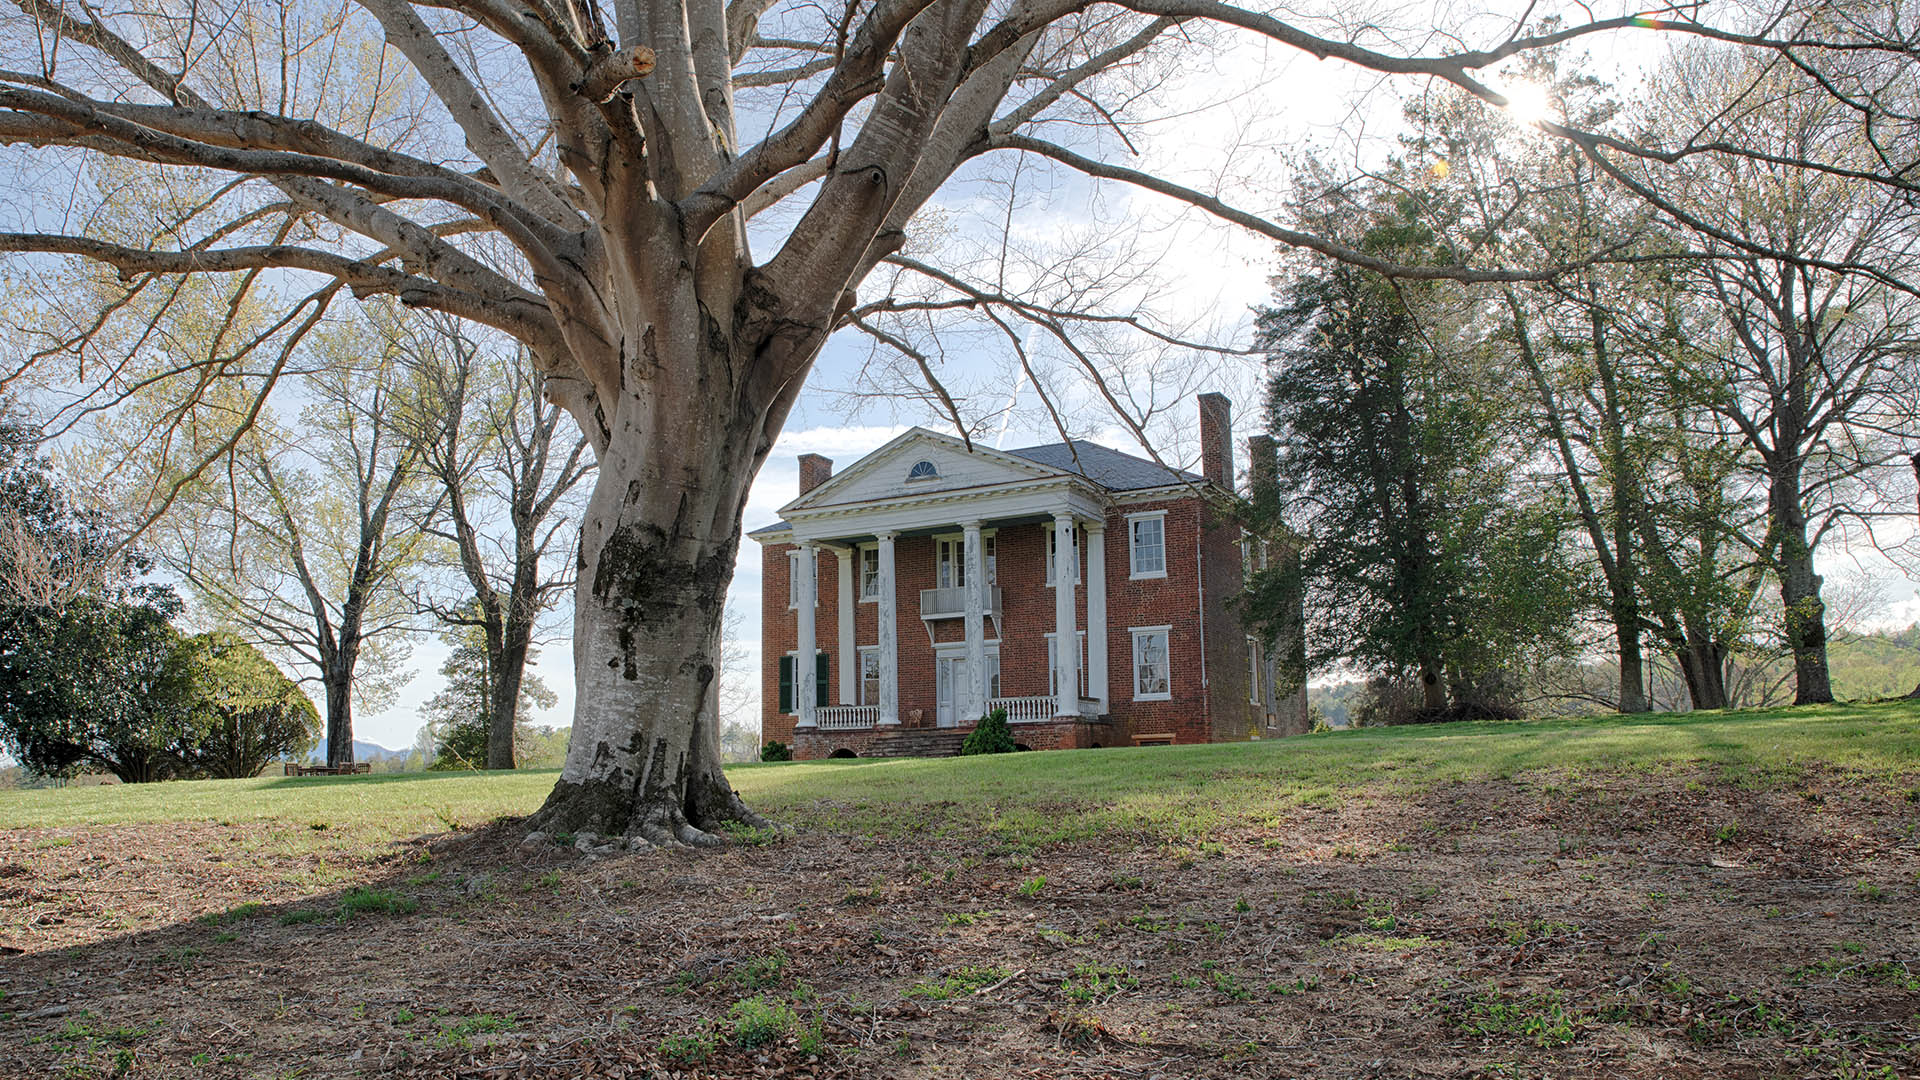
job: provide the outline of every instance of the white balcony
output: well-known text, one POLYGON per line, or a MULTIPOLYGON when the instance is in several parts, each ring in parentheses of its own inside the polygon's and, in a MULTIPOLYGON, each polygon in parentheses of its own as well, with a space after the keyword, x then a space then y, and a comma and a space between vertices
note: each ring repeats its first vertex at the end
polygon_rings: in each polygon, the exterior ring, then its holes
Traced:
POLYGON ((816 726, 822 730, 845 730, 871 728, 878 724, 880 716, 880 707, 876 705, 868 706, 828 706, 815 708, 816 726))
MULTIPOLYGON (((920 590, 919 616, 924 620, 965 617, 967 587, 961 586, 920 590)), ((985 615, 998 619, 1001 611, 1002 593, 1000 587, 992 586, 984 590, 985 615)))

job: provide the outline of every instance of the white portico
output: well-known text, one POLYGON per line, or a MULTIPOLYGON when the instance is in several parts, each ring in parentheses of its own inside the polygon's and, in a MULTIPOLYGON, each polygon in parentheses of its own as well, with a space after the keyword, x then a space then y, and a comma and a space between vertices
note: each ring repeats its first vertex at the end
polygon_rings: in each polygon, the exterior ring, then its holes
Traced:
POLYGON ((788 543, 793 660, 782 668, 783 713, 790 678, 795 735, 808 730, 892 728, 902 725, 902 637, 925 634, 916 656, 932 654, 931 671, 917 665, 911 678, 932 681, 936 690, 935 727, 964 727, 998 707, 1016 724, 1100 717, 1108 709, 1107 648, 1097 644, 1108 641, 1104 536, 1110 493, 1076 472, 915 428, 783 507, 784 522, 752 535, 764 544, 788 543), (1045 656, 1052 673, 1042 687, 1029 678, 1019 694, 1003 693, 1002 667, 1002 652, 1045 656), (1010 601, 1001 581, 1015 578, 1039 587, 1042 568, 1051 599, 1050 617, 1039 615, 1037 594, 1010 601), (833 574, 831 616, 822 625, 820 567, 833 574), (832 656, 834 701, 820 701, 829 663, 822 654, 832 656), (915 563, 902 568, 901 547, 910 545, 915 563), (818 672, 801 658, 817 657, 818 672))

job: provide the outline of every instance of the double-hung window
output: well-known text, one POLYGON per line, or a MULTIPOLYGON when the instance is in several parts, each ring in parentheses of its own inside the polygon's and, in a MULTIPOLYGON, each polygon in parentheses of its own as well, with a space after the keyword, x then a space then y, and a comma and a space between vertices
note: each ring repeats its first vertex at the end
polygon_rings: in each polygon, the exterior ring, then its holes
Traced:
MULTIPOLYGON (((1050 524, 1045 526, 1047 535, 1047 554, 1044 583, 1046 587, 1053 587, 1056 583, 1056 571, 1059 530, 1050 524)), ((1068 553, 1074 582, 1078 585, 1082 576, 1080 555, 1084 542, 1083 534, 1077 525, 1073 533, 1074 538, 1073 549, 1068 553)))
POLYGON ((1129 533, 1130 575, 1133 579, 1166 577, 1167 573, 1167 558, 1165 536, 1165 511, 1153 511, 1128 517, 1129 533))
POLYGON ((1131 628, 1133 663, 1133 696, 1136 701, 1171 700, 1169 657, 1169 640, 1170 626, 1131 628))
POLYGON ((859 600, 863 602, 877 602, 880 596, 879 548, 873 546, 859 548, 860 584, 859 600))
MULTIPOLYGON (((794 715, 798 713, 798 689, 797 680, 801 677, 797 654, 789 653, 779 659, 778 712, 785 715, 794 715)), ((815 700, 816 707, 829 701, 829 654, 824 651, 816 651, 814 676, 816 693, 815 700)))
MULTIPOLYGON (((966 585, 966 564, 963 537, 939 538, 937 547, 936 585, 941 588, 960 588, 966 585)), ((985 572, 985 584, 990 587, 997 583, 996 552, 995 536, 982 536, 982 555, 985 572)))

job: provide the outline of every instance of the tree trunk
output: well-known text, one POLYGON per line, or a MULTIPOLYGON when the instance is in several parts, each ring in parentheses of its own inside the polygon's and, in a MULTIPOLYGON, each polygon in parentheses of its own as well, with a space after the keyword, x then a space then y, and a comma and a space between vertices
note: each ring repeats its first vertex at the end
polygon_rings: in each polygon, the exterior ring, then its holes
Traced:
POLYGON ((323 680, 326 708, 327 767, 337 769, 354 763, 352 712, 351 705, 352 669, 336 662, 326 666, 323 680))
MULTIPOLYGON (((614 440, 603 450, 595 487, 583 521, 574 620, 576 691, 574 723, 562 777, 531 823, 535 830, 627 838, 658 846, 719 844, 715 831, 730 820, 765 825, 738 799, 722 772, 716 715, 724 605, 735 564, 747 488, 770 446, 777 420, 739 408, 735 394, 679 394, 629 393, 612 421, 656 433, 654 438, 614 440)), ((727 363, 702 357, 724 372, 727 363)))
POLYGON ((1778 552, 1776 564, 1784 613, 1784 632, 1794 657, 1796 686, 1794 704, 1832 703, 1833 697, 1826 652, 1827 640, 1820 577, 1815 571, 1811 547, 1806 539, 1807 525, 1800 505, 1800 474, 1796 461, 1775 470, 1769 492, 1778 552))
POLYGON ((1430 659, 1422 661, 1420 674, 1424 710, 1436 712, 1445 709, 1447 702, 1446 688, 1440 673, 1440 664, 1438 660, 1430 659))
POLYGON ((515 738, 518 720, 517 710, 530 646, 531 626, 517 617, 511 617, 502 632, 500 645, 490 665, 493 675, 490 687, 490 729, 488 734, 486 768, 490 770, 510 770, 516 767, 515 738))
POLYGON ((1587 308, 1592 354, 1603 392, 1602 438, 1613 504, 1611 519, 1612 561, 1607 565, 1610 614, 1615 624, 1618 656, 1618 711, 1627 715, 1650 711, 1641 647, 1637 573, 1635 568, 1633 525, 1639 497, 1638 483, 1626 452, 1624 409, 1595 284, 1587 279, 1587 308))
POLYGON ((1689 635, 1686 646, 1674 651, 1674 657, 1683 674, 1687 685, 1691 707, 1696 710, 1716 710, 1728 707, 1724 667, 1726 651, 1725 646, 1689 635))
POLYGON ((1618 689, 1619 695, 1618 712, 1625 714, 1649 712, 1651 705, 1646 692, 1646 674, 1638 625, 1638 614, 1635 610, 1630 619, 1616 613, 1615 618, 1619 671, 1618 689))

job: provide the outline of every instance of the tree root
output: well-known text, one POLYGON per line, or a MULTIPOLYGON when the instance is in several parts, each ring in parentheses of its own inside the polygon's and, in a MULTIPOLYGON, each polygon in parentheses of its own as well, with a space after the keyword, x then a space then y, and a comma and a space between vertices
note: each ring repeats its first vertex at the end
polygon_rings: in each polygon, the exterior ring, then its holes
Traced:
POLYGON ((791 832, 753 811, 729 788, 715 798, 688 800, 705 806, 697 806, 695 815, 680 804, 657 800, 633 809, 609 786, 604 790, 598 785, 569 785, 563 782, 539 811, 529 818, 527 842, 539 843, 560 836, 572 837, 575 848, 592 855, 605 855, 622 848, 724 848, 732 844, 724 831, 726 824, 736 822, 748 828, 787 834, 791 832))

